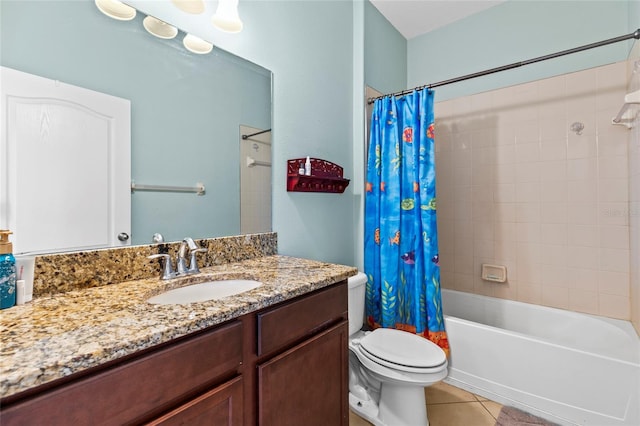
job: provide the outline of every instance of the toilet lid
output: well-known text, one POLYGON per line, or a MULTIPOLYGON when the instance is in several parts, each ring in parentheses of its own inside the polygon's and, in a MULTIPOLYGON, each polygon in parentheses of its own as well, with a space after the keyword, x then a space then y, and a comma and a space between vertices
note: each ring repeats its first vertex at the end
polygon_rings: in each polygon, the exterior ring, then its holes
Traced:
POLYGON ((434 343, 423 337, 407 332, 399 330, 383 328, 378 328, 361 339, 360 344, 369 357, 373 357, 390 364, 415 368, 432 368, 440 366, 446 362, 446 356, 443 350, 434 343))

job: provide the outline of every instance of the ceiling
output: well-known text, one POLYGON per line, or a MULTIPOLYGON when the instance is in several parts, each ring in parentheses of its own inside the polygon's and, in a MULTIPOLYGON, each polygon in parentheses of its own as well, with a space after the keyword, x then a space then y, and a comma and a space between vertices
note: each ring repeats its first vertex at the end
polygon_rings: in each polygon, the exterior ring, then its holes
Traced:
POLYGON ((422 34, 429 32, 504 2, 506 0, 369 0, 382 14, 407 40, 422 34))

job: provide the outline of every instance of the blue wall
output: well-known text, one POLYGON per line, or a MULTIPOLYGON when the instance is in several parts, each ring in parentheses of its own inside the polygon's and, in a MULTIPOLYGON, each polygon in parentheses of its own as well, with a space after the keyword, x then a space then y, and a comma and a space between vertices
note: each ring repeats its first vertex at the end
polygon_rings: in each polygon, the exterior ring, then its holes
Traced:
MULTIPOLYGON (((412 87, 435 82, 533 58, 618 36, 634 31, 637 27, 628 28, 634 22, 638 23, 638 1, 532 1, 510 0, 502 4, 408 41, 408 86, 412 87), (630 11, 633 7, 636 12, 635 18, 631 18, 630 11)), ((436 100, 442 100, 535 80, 627 59, 631 43, 619 43, 607 46, 459 83, 436 88, 436 100)))
POLYGON ((133 244, 150 243, 153 232, 161 232, 167 240, 177 240, 189 235, 197 237, 239 234, 239 124, 268 129, 271 125, 271 74, 267 70, 246 62, 218 49, 207 55, 192 55, 181 46, 181 38, 167 41, 151 36, 142 28, 143 15, 138 14, 134 22, 120 22, 107 17, 98 11, 93 1, 4 1, 0 2, 2 49, 0 53, 0 63, 4 66, 132 100, 132 179, 141 184, 191 186, 203 181, 208 193, 202 197, 191 194, 138 192, 132 194, 132 240, 133 244))
POLYGON ((407 41, 370 2, 366 0, 364 9, 365 29, 364 39, 365 45, 364 66, 365 84, 382 93, 389 93, 406 89, 407 83, 407 41))
MULTIPOLYGON (((354 264, 354 209, 358 204, 352 183, 343 194, 286 192, 286 163, 288 159, 309 156, 325 159, 343 166, 346 178, 354 177, 353 137, 354 133, 354 109, 362 108, 362 96, 355 101, 354 78, 354 3, 345 0, 327 1, 258 1, 240 0, 238 10, 245 27, 241 33, 229 35, 216 30, 210 25, 197 26, 194 17, 171 15, 167 19, 232 53, 254 62, 273 72, 273 168, 273 228, 278 234, 279 253, 333 262, 348 264, 354 264)), ((130 3, 163 19, 159 5, 147 1, 131 1, 130 3)), ((201 17, 206 21, 211 17, 201 17)))

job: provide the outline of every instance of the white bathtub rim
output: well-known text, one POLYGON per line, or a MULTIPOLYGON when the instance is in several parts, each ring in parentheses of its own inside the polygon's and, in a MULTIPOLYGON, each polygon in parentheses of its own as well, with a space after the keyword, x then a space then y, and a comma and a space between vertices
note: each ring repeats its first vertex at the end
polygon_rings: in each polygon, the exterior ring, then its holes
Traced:
POLYGON ((504 328, 490 324, 482 323, 452 315, 446 313, 446 306, 444 306, 444 317, 463 321, 467 324, 478 324, 482 327, 487 327, 492 330, 496 330, 506 334, 514 334, 520 337, 530 339, 557 347, 561 347, 618 361, 630 363, 634 365, 640 365, 640 338, 629 321, 610 318, 591 314, 572 311, 547 306, 539 305, 508 299, 504 299, 451 289, 442 289, 443 293, 450 292, 454 296, 465 298, 475 298, 487 303, 503 303, 518 307, 540 311, 550 310, 551 312, 574 319, 578 319, 584 317, 594 320, 603 322, 610 326, 615 328, 628 337, 629 341, 635 347, 635 351, 631 351, 629 357, 621 356, 619 357, 601 354, 595 352, 563 345, 556 342, 549 338, 529 334, 506 327, 504 328))
MULTIPOLYGON (((533 337, 523 333, 511 330, 507 330, 490 325, 483 324, 457 317, 446 315, 444 315, 445 320, 452 321, 457 321, 474 328, 487 328, 499 334, 506 335, 514 335, 522 339, 555 347, 574 352, 585 354, 607 360, 617 362, 635 367, 640 367, 640 359, 636 362, 600 354, 594 352, 586 351, 582 349, 574 348, 567 346, 561 345, 546 339, 538 337, 533 337)), ((451 348, 451 352, 456 349, 451 348)))

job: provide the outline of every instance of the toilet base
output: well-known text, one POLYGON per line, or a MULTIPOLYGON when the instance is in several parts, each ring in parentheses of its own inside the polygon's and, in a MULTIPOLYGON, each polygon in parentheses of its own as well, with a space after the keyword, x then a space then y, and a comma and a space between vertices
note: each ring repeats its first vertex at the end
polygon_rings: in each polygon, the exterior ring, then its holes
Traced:
POLYGON ((381 422, 378 418, 378 406, 370 399, 366 400, 359 398, 355 395, 353 393, 349 393, 349 405, 351 410, 358 415, 371 423, 375 426, 390 426, 381 422))
POLYGON ((382 383, 378 417, 386 424, 393 425, 429 426, 425 397, 424 388, 422 387, 399 385, 392 383, 382 383))
POLYGON ((426 404, 423 387, 407 386, 399 386, 388 383, 383 383, 381 390, 380 404, 379 406, 371 399, 366 400, 358 397, 354 393, 349 392, 349 404, 352 411, 376 426, 429 426, 428 422, 426 404))

